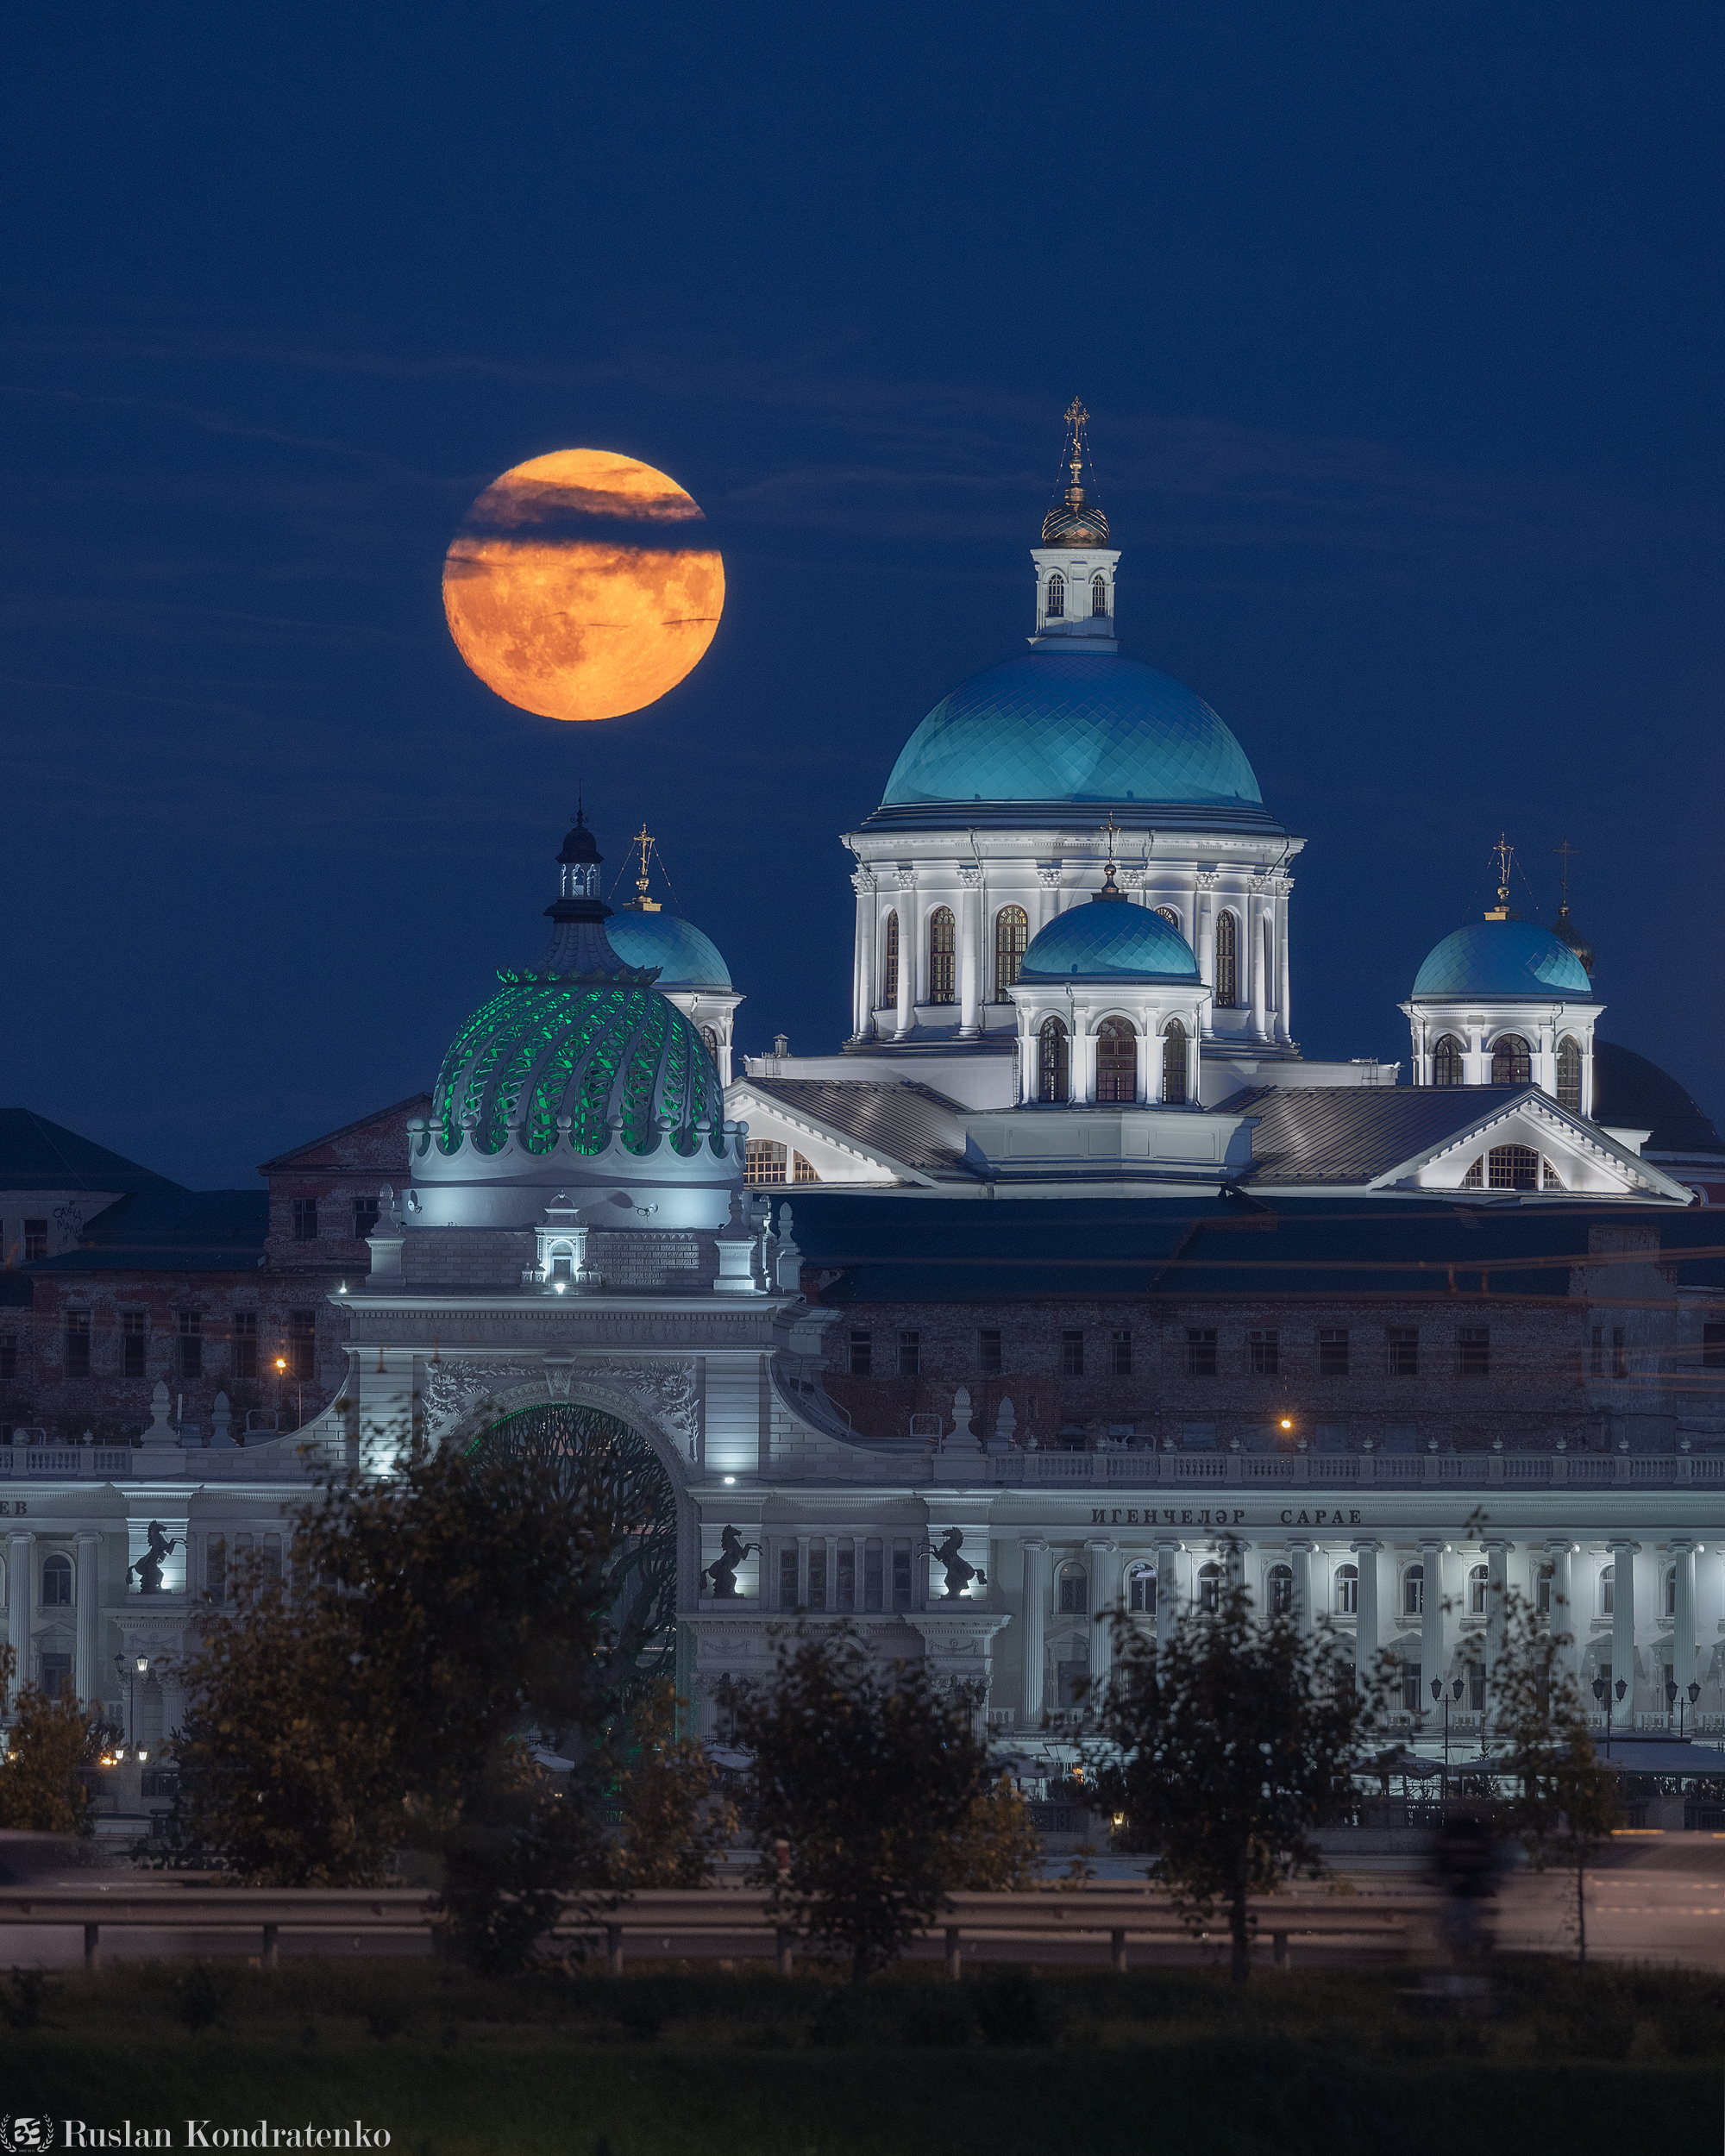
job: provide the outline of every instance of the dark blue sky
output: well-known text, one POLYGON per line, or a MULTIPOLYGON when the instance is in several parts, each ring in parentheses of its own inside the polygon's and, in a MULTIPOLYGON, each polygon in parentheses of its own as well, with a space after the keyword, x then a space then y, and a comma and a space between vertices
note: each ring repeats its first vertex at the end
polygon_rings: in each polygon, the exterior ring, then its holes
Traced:
POLYGON ((1720 1107, 1722 109, 1725 17, 1692 7, 1159 5, 1092 11, 1035 6, 321 8, 41 9, 13 31, 0 111, 6 183, 3 325, 5 1095, 189 1181, 242 1183, 269 1153, 423 1087, 494 968, 536 951, 553 854, 579 785, 614 862, 643 817, 659 834, 684 909, 715 937, 745 992, 739 1039, 834 1046, 848 1025, 852 900, 837 834, 869 812, 912 726, 957 679, 1023 646, 1034 543, 1071 395, 1082 394, 1118 544, 1124 648, 1192 683, 1234 727, 1274 810, 1307 840, 1294 912, 1295 1027, 1309 1054, 1406 1056, 1399 1000, 1428 946, 1487 902, 1489 843, 1507 825, 1548 918, 1559 837, 1578 844, 1573 910, 1600 947, 1607 1033, 1656 1057, 1720 1107), (707 660, 660 706, 598 726, 558 725, 503 705, 463 668, 442 622, 438 571, 461 510, 492 476, 530 454, 580 444, 639 454, 696 494, 726 555, 729 605, 707 660))

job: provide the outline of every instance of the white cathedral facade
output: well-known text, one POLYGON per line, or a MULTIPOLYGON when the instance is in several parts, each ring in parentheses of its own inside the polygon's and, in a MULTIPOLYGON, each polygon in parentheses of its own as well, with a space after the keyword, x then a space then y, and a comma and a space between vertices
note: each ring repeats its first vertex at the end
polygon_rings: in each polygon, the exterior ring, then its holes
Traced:
MULTIPOLYGON (((1457 1730, 1488 1712, 1495 1585, 1510 1582, 1567 1621, 1578 1667, 1622 1730, 1664 1728, 1674 1684, 1694 1729, 1725 1729, 1725 1411, 1684 1374, 1713 1367, 1710 1282, 1673 1285, 1669 1234, 1696 1208, 1696 1164, 1648 1147, 1652 1129, 1595 1119, 1597 999, 1576 943, 1499 909, 1439 940, 1410 990, 1408 1066, 1304 1059, 1294 1025, 1293 837, 1266 807, 1242 746, 1199 696, 1120 651, 1114 548, 1073 423, 1067 485, 1033 547, 1035 625, 1027 647, 938 702, 897 757, 879 805, 845 839, 856 864, 851 1034, 830 1054, 731 1061, 737 991, 711 941, 669 913, 604 904, 594 837, 579 819, 559 855, 548 946, 460 1027, 370 1238, 371 1271, 342 1294, 350 1369, 339 1398, 302 1432, 224 1456, 179 1448, 165 1424, 107 1480, 97 1456, 14 1457, 7 1609, 15 1641, 62 1620, 39 1600, 37 1547, 76 1543, 76 1584, 63 1621, 88 1698, 146 1659, 172 1673, 218 1563, 245 1537, 279 1536, 317 1474, 386 1471, 408 1431, 438 1446, 485 1442, 499 1428, 574 1443, 589 1416, 625 1427, 661 1489, 676 1559, 662 1614, 681 1689, 709 1734, 722 1734, 727 1701, 769 1669, 775 1631, 800 1611, 846 1617, 881 1655, 923 1661, 1019 1760, 1056 1762, 1076 1719, 1075 1677, 1107 1678, 1112 1608, 1160 1630, 1237 1564, 1262 1601, 1333 1619, 1360 1671, 1386 1646, 1402 1658, 1409 1737, 1435 1742, 1428 1691, 1466 1682, 1457 1730), (1152 1280, 1112 1338, 1168 1335, 1132 1382, 1165 1402, 1074 1442, 1026 1432, 1007 1397, 978 1416, 994 1290, 983 1263, 940 1303, 982 1312, 980 1378, 940 1388, 906 1426, 865 1430, 837 1395, 869 1332, 825 1293, 860 1251, 910 1264, 950 1232, 1014 1258, 1107 1229, 1174 1253, 1192 1219, 1334 1235, 1339 1206, 1397 1232, 1579 1234, 1562 1321, 1594 1346, 1540 1428, 1509 1419, 1494 1443, 1404 1443, 1393 1420, 1287 1445, 1165 1407, 1227 1352, 1234 1303, 1195 1325, 1152 1280), (1617 1366, 1634 1356, 1640 1420, 1625 1417, 1617 1366)), ((1276 1332, 1239 1287, 1242 1370, 1274 1383, 1276 1332)), ((1426 1326, 1429 1356, 1475 1353, 1452 1300, 1426 1326)))

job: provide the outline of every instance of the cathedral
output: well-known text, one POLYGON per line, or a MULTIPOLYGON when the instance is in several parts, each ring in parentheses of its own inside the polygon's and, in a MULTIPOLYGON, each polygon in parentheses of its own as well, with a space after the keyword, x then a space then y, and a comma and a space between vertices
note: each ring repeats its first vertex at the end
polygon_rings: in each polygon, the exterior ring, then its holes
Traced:
MULTIPOLYGON (((1114 546, 1074 407, 1062 485, 1031 549, 1027 645, 937 701, 844 843, 855 862, 850 1034, 825 1054, 732 1058, 737 989, 712 940, 649 897, 606 903, 599 834, 579 815, 556 854, 537 955, 522 923, 499 922, 498 992, 463 1018, 428 1094, 270 1164, 269 1211, 208 1217, 152 1320, 140 1221, 178 1204, 105 1154, 82 1213, 48 1204, 59 1166, 0 1173, 1 1284, 32 1342, 31 1418, 1 1450, 7 1627, 25 1675, 68 1676, 126 1729, 135 1763, 173 1729, 176 1658, 242 1550, 273 1551, 320 1475, 386 1472, 404 1441, 557 1450, 599 1432, 630 1449, 657 1550, 657 1646, 704 1733, 718 1741, 797 1613, 844 1616, 880 1657, 921 1662, 1026 1777, 1057 1772, 1111 1664, 1111 1611, 1157 1635, 1237 1571, 1262 1607, 1329 1620, 1357 1671, 1393 1656, 1408 1744, 1484 1738, 1504 1584, 1572 1633, 1575 1670, 1616 1732, 1725 1732, 1725 1275, 1709 1206, 1725 1199, 1725 1147, 1679 1084, 1603 1037, 1596 961, 1564 909, 1550 928, 1516 916, 1504 885, 1483 919, 1442 923, 1406 994, 1407 1062, 1305 1058, 1295 1028, 1294 866, 1303 845, 1264 802, 1244 746, 1197 693, 1121 649, 1114 546), (260 1312, 301 1401, 292 1414, 234 1408, 260 1312), (78 1378, 136 1401, 135 1436, 78 1443, 78 1378), (168 1360, 192 1317, 211 1352, 168 1360)), ((110 1810, 117 1836, 161 1804, 146 1773, 110 1810)))

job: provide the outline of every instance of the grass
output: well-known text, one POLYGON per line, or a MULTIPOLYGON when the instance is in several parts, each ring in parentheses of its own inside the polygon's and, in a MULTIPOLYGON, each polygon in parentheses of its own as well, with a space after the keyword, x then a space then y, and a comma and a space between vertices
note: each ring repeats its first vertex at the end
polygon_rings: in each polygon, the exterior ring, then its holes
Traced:
POLYGON ((860 1996, 825 1977, 644 1971, 615 1981, 586 1972, 491 1984, 437 1964, 292 1959, 273 1976, 232 1963, 122 1965, 94 1977, 0 1984, 0 2112, 169 2128, 183 2148, 185 2120, 332 2127, 359 2118, 409 2156, 901 2156, 907 2141, 932 2134, 1002 2152, 1082 2146, 1105 2156, 1153 2140, 1246 2156, 1378 2149, 1392 2135, 1400 2156, 1621 2149, 1633 2139, 1677 2152, 1718 2146, 1725 2051, 1725 1979, 1689 1974, 1510 1959, 1494 1969, 1491 1996, 1460 2014, 1427 2012, 1408 1972, 1308 1971, 1257 1978, 1243 1997, 1208 1971, 981 1972, 954 1987, 923 1968, 895 1971, 860 1996))

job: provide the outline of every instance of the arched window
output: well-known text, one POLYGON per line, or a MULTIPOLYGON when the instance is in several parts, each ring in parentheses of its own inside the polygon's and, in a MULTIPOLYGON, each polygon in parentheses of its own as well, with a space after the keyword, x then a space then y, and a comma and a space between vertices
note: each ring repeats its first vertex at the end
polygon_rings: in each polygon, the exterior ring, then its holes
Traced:
POLYGON ((1338 1566, 1334 1576, 1334 1590, 1335 1608, 1339 1614, 1357 1615, 1358 1608, 1358 1573, 1357 1566, 1348 1564, 1338 1566))
POLYGON ((1559 1042, 1556 1054, 1556 1097, 1559 1105, 1572 1112, 1580 1113, 1582 1068, 1581 1050, 1573 1037, 1565 1036, 1559 1042))
POLYGON ((45 1606, 70 1607, 73 1600, 73 1575, 70 1559, 62 1553, 48 1556, 43 1564, 41 1600, 45 1606))
POLYGON ((1047 601, 1045 613, 1047 618, 1063 618, 1065 608, 1065 582, 1063 574, 1057 571, 1050 576, 1047 587, 1047 601))
POLYGON ((751 1138, 747 1140, 745 1180, 750 1184, 783 1184, 787 1178, 787 1150, 784 1144, 775 1141, 751 1138))
POLYGON ((882 1007, 896 1006, 899 990, 900 948, 899 918, 895 910, 887 914, 881 999, 882 1007))
POLYGON ((1069 1561, 1060 1566, 1057 1577, 1058 1610, 1062 1614, 1088 1614, 1088 1578, 1087 1568, 1079 1561, 1069 1561))
POLYGON ((1091 586, 1091 613, 1093 617, 1105 617, 1108 612, 1107 587, 1104 577, 1099 573, 1093 577, 1091 586))
POLYGON ((1532 1149, 1520 1144, 1492 1147, 1488 1153, 1488 1187, 1497 1189, 1533 1190, 1538 1188, 1540 1156, 1532 1149))
POLYGON ((1292 1568, 1284 1564, 1276 1564, 1270 1568, 1267 1576, 1268 1610, 1272 1616, 1289 1614, 1292 1611, 1294 1582, 1292 1568))
POLYGON ((711 1025, 704 1025, 699 1029, 702 1040, 711 1056, 716 1062, 719 1049, 719 1042, 716 1029, 711 1025))
POLYGON ((1183 934, 1182 922, 1177 909, 1166 905, 1156 906, 1153 910, 1178 932, 1183 934))
POLYGON ((1232 912, 1225 911, 1217 915, 1214 933, 1214 1002, 1218 1008, 1235 1008, 1238 1001, 1237 930, 1236 918, 1232 912))
POLYGON ((1098 1030, 1095 1099, 1100 1102, 1132 1102, 1137 1097, 1137 1055, 1135 1034, 1128 1021, 1118 1018, 1106 1019, 1098 1030))
POLYGON ((1528 1044, 1520 1036, 1507 1033, 1495 1043, 1492 1049, 1491 1082, 1495 1085, 1526 1085, 1531 1081, 1531 1062, 1528 1044))
POLYGON ((1465 1050, 1463 1043, 1454 1036, 1446 1034, 1439 1040, 1433 1053, 1433 1084, 1438 1087, 1458 1087, 1465 1082, 1465 1050))
POLYGON ((1163 1101, 1168 1105, 1183 1105, 1187 1100, 1187 1066, 1188 1037, 1181 1020, 1170 1019, 1163 1036, 1163 1101))
POLYGON ((1664 1576, 1664 1614, 1666 1619, 1674 1620, 1676 1616, 1677 1569, 1673 1567, 1666 1570, 1664 1576))
POLYGON ((1550 1159, 1541 1159, 1541 1188, 1547 1190, 1562 1190, 1565 1187, 1550 1159))
POLYGON ((817 1184, 821 1179, 812 1163, 799 1151, 793 1154, 793 1181, 797 1184, 817 1184))
POLYGON ((1615 1565, 1609 1564, 1603 1569, 1599 1576, 1600 1614, 1603 1618, 1615 1615, 1615 1565))
POLYGON ((929 953, 928 1002, 932 1005, 951 1004, 955 1000, 955 923, 953 912, 946 906, 935 908, 929 918, 929 953))
POLYGON ((1201 1612, 1214 1614, 1219 1610, 1222 1580, 1222 1568, 1219 1564, 1209 1562, 1200 1567, 1197 1574, 1198 1607, 1201 1612))
POLYGON ((1551 1615, 1553 1593, 1554 1568, 1549 1564, 1538 1567, 1535 1580, 1535 1609, 1537 1616, 1548 1619, 1551 1615))
POLYGON ((1051 1016, 1043 1022, 1038 1033, 1038 1100, 1044 1102, 1064 1102, 1068 1098, 1069 1075, 1069 1040, 1066 1027, 1057 1017, 1051 1016))
POLYGON ((1468 1576, 1469 1614, 1481 1617, 1486 1614, 1489 1578, 1488 1567, 1483 1564, 1471 1567, 1468 1576))
POLYGON ((998 1003, 1009 1000, 1007 992, 1018 981, 1027 941, 1027 915, 1022 907, 1009 904, 996 913, 994 927, 994 999, 998 1003))
POLYGON ((1422 1564, 1414 1564, 1407 1568, 1403 1575, 1403 1591, 1402 1602, 1403 1614, 1408 1616, 1422 1615, 1424 1607, 1424 1569, 1422 1564))
POLYGON ((1154 1616, 1157 1608, 1157 1573, 1154 1566, 1147 1563, 1138 1563, 1130 1567, 1128 1574, 1129 1605, 1132 1613, 1154 1616))

